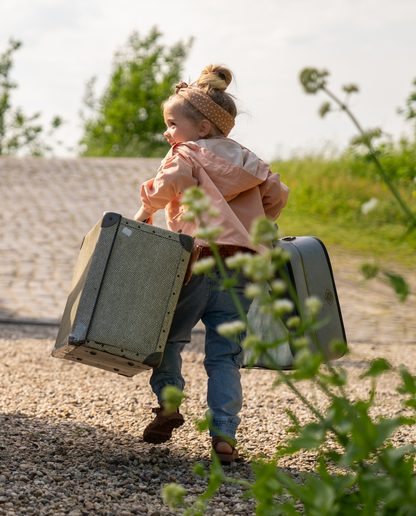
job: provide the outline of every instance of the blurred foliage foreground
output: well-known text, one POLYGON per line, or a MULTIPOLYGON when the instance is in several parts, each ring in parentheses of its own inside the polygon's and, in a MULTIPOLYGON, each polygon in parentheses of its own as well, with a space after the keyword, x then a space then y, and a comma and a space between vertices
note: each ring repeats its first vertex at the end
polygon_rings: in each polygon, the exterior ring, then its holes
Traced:
MULTIPOLYGON (((280 173, 282 181, 291 187, 290 201, 279 219, 279 224, 285 234, 302 235, 311 234, 319 237, 328 245, 340 245, 365 256, 396 262, 408 267, 414 267, 416 263, 416 232, 412 233, 403 239, 406 230, 407 222, 400 207, 377 172, 374 163, 354 149, 348 149, 343 155, 336 157, 327 157, 323 154, 296 156, 288 160, 273 162, 272 171, 280 173)), ((386 143, 376 148, 380 161, 394 183, 409 206, 416 207, 416 141, 403 140, 398 144, 386 143)))
MULTIPOLYGON (((277 446, 275 458, 253 460, 255 479, 251 482, 226 474, 214 452, 212 466, 208 472, 201 464, 195 464, 195 472, 209 480, 206 491, 191 502, 184 486, 173 484, 165 485, 162 492, 165 501, 173 508, 183 508, 182 516, 203 515, 208 508, 210 499, 224 482, 241 484, 245 490, 244 497, 256 499, 256 515, 261 516, 281 515, 340 516, 362 515, 369 516, 416 516, 416 477, 414 473, 415 448, 411 443, 394 447, 391 440, 395 433, 416 425, 416 378, 404 365, 394 369, 383 357, 372 361, 357 381, 365 383, 364 396, 357 396, 356 384, 349 381, 348 372, 342 363, 329 363, 327 352, 315 337, 315 330, 326 323, 320 316, 321 300, 310 296, 301 304, 284 273, 284 265, 290 257, 277 246, 263 255, 240 253, 225 259, 228 268, 237 271, 229 275, 222 262, 215 241, 222 228, 206 225, 203 221, 215 216, 210 201, 200 189, 194 188, 185 192, 183 202, 188 208, 187 217, 197 219, 200 225, 197 235, 209 242, 215 257, 201 259, 193 273, 209 274, 215 264, 223 276, 223 287, 233 296, 241 319, 217 326, 218 333, 237 340, 246 329, 249 333, 241 342, 242 347, 254 353, 253 360, 265 353, 276 374, 273 386, 286 385, 310 413, 310 421, 305 424, 294 411, 286 411, 291 420, 286 443, 277 446), (245 293, 247 297, 258 301, 261 307, 260 312, 272 316, 272 324, 282 327, 281 337, 267 330, 262 336, 254 331, 233 290, 239 271, 250 279, 245 293), (393 373, 398 380, 396 404, 391 410, 392 417, 383 417, 377 407, 377 380, 381 375, 393 373), (301 480, 296 480, 279 466, 279 459, 289 455, 295 459, 298 453, 305 450, 316 454, 316 469, 312 472, 302 472, 301 480), (283 372, 272 356, 271 350, 288 342, 295 356, 294 371, 283 372), (294 302, 284 297, 287 288, 294 302), (295 304, 298 315, 292 315, 295 304), (306 393, 315 393, 311 400, 306 393), (319 402, 321 395, 326 402, 319 402)), ((273 222, 267 219, 257 219, 252 230, 253 243, 265 244, 278 237, 273 222)), ((179 406, 184 395, 174 387, 166 387, 163 394, 168 411, 179 406)), ((212 427, 212 420, 208 411, 206 418, 197 423, 200 432, 212 427)), ((343 342, 331 342, 332 349, 348 352, 343 342)))

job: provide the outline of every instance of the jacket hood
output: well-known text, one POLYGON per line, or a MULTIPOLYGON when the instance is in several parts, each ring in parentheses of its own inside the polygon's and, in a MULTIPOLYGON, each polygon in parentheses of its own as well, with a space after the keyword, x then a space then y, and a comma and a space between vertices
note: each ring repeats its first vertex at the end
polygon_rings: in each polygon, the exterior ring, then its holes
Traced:
POLYGON ((270 166, 264 162, 254 153, 234 141, 227 138, 221 138, 204 139, 193 142, 187 142, 179 143, 173 146, 168 156, 178 154, 191 164, 195 160, 205 171, 227 202, 233 199, 241 193, 251 189, 264 182, 267 178, 270 166))

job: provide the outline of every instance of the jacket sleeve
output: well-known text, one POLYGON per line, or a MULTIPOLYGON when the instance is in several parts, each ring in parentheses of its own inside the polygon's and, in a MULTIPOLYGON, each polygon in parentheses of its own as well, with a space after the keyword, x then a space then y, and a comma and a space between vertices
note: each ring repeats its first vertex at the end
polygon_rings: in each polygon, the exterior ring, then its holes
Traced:
POLYGON ((192 175, 193 169, 191 164, 178 154, 176 154, 164 160, 156 176, 156 177, 142 184, 141 191, 141 198, 143 206, 148 213, 153 213, 160 209, 162 209, 174 199, 178 196, 182 195, 186 189, 198 184, 197 179, 192 175))
POLYGON ((268 175, 265 181, 259 186, 264 210, 266 215, 269 219, 274 220, 278 217, 285 206, 289 195, 289 188, 280 181, 280 174, 269 171, 268 175))

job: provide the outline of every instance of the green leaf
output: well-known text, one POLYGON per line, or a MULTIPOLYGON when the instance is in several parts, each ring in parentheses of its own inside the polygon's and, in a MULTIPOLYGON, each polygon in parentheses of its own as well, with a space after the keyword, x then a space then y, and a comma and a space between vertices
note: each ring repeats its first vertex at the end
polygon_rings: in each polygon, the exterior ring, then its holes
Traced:
POLYGON ((410 286, 402 276, 387 271, 383 271, 383 274, 387 279, 390 285, 394 290, 399 299, 400 302, 404 302, 407 298, 410 292, 410 286))
POLYGON ((357 93, 359 92, 359 88, 357 85, 353 84, 348 84, 350 85, 345 85, 342 87, 343 91, 344 91, 349 94, 353 93, 357 93))
POLYGON ((371 149, 374 140, 380 138, 384 132, 379 128, 375 128, 364 132, 363 134, 358 135, 354 137, 350 141, 350 145, 354 146, 364 145, 371 149))
POLYGON ((384 372, 390 370, 391 368, 390 364, 385 359, 381 358, 373 360, 370 367, 364 374, 360 375, 360 378, 370 377, 374 377, 378 376, 384 372))
POLYGON ((319 109, 319 114, 323 119, 327 113, 331 111, 331 104, 328 102, 324 102, 319 109))
POLYGON ((198 475, 202 477, 205 477, 206 475, 204 467, 202 464, 196 463, 194 466, 194 472, 198 475))
POLYGON ((416 384, 414 376, 409 373, 406 368, 402 365, 399 366, 399 371, 403 381, 404 387, 404 392, 406 392, 414 396, 416 393, 416 384))
POLYGON ((164 404, 165 410, 169 413, 175 412, 177 408, 181 405, 182 401, 186 396, 175 386, 165 386, 162 391, 162 397, 164 404))
POLYGON ((375 278, 379 272, 379 266, 375 263, 363 263, 361 266, 361 271, 365 279, 368 280, 375 278))

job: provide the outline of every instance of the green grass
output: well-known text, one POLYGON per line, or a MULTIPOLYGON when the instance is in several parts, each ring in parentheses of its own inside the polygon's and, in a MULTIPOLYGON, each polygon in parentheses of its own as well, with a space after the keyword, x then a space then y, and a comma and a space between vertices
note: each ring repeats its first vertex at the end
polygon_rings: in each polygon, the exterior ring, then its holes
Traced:
MULTIPOLYGON (((406 230, 406 223, 400 208, 390 192, 384 184, 376 175, 372 164, 363 162, 362 158, 346 154, 338 159, 326 159, 321 156, 309 156, 272 163, 272 171, 280 173, 283 182, 291 188, 288 204, 278 221, 281 228, 286 235, 313 235, 318 237, 328 246, 340 246, 352 253, 384 262, 396 262, 408 268, 416 268, 416 231, 406 239, 401 239, 406 230), (361 205, 374 197, 378 200, 376 208, 364 216, 361 211, 361 205)), ((416 181, 408 180, 395 182, 412 211, 416 214, 416 181)))

